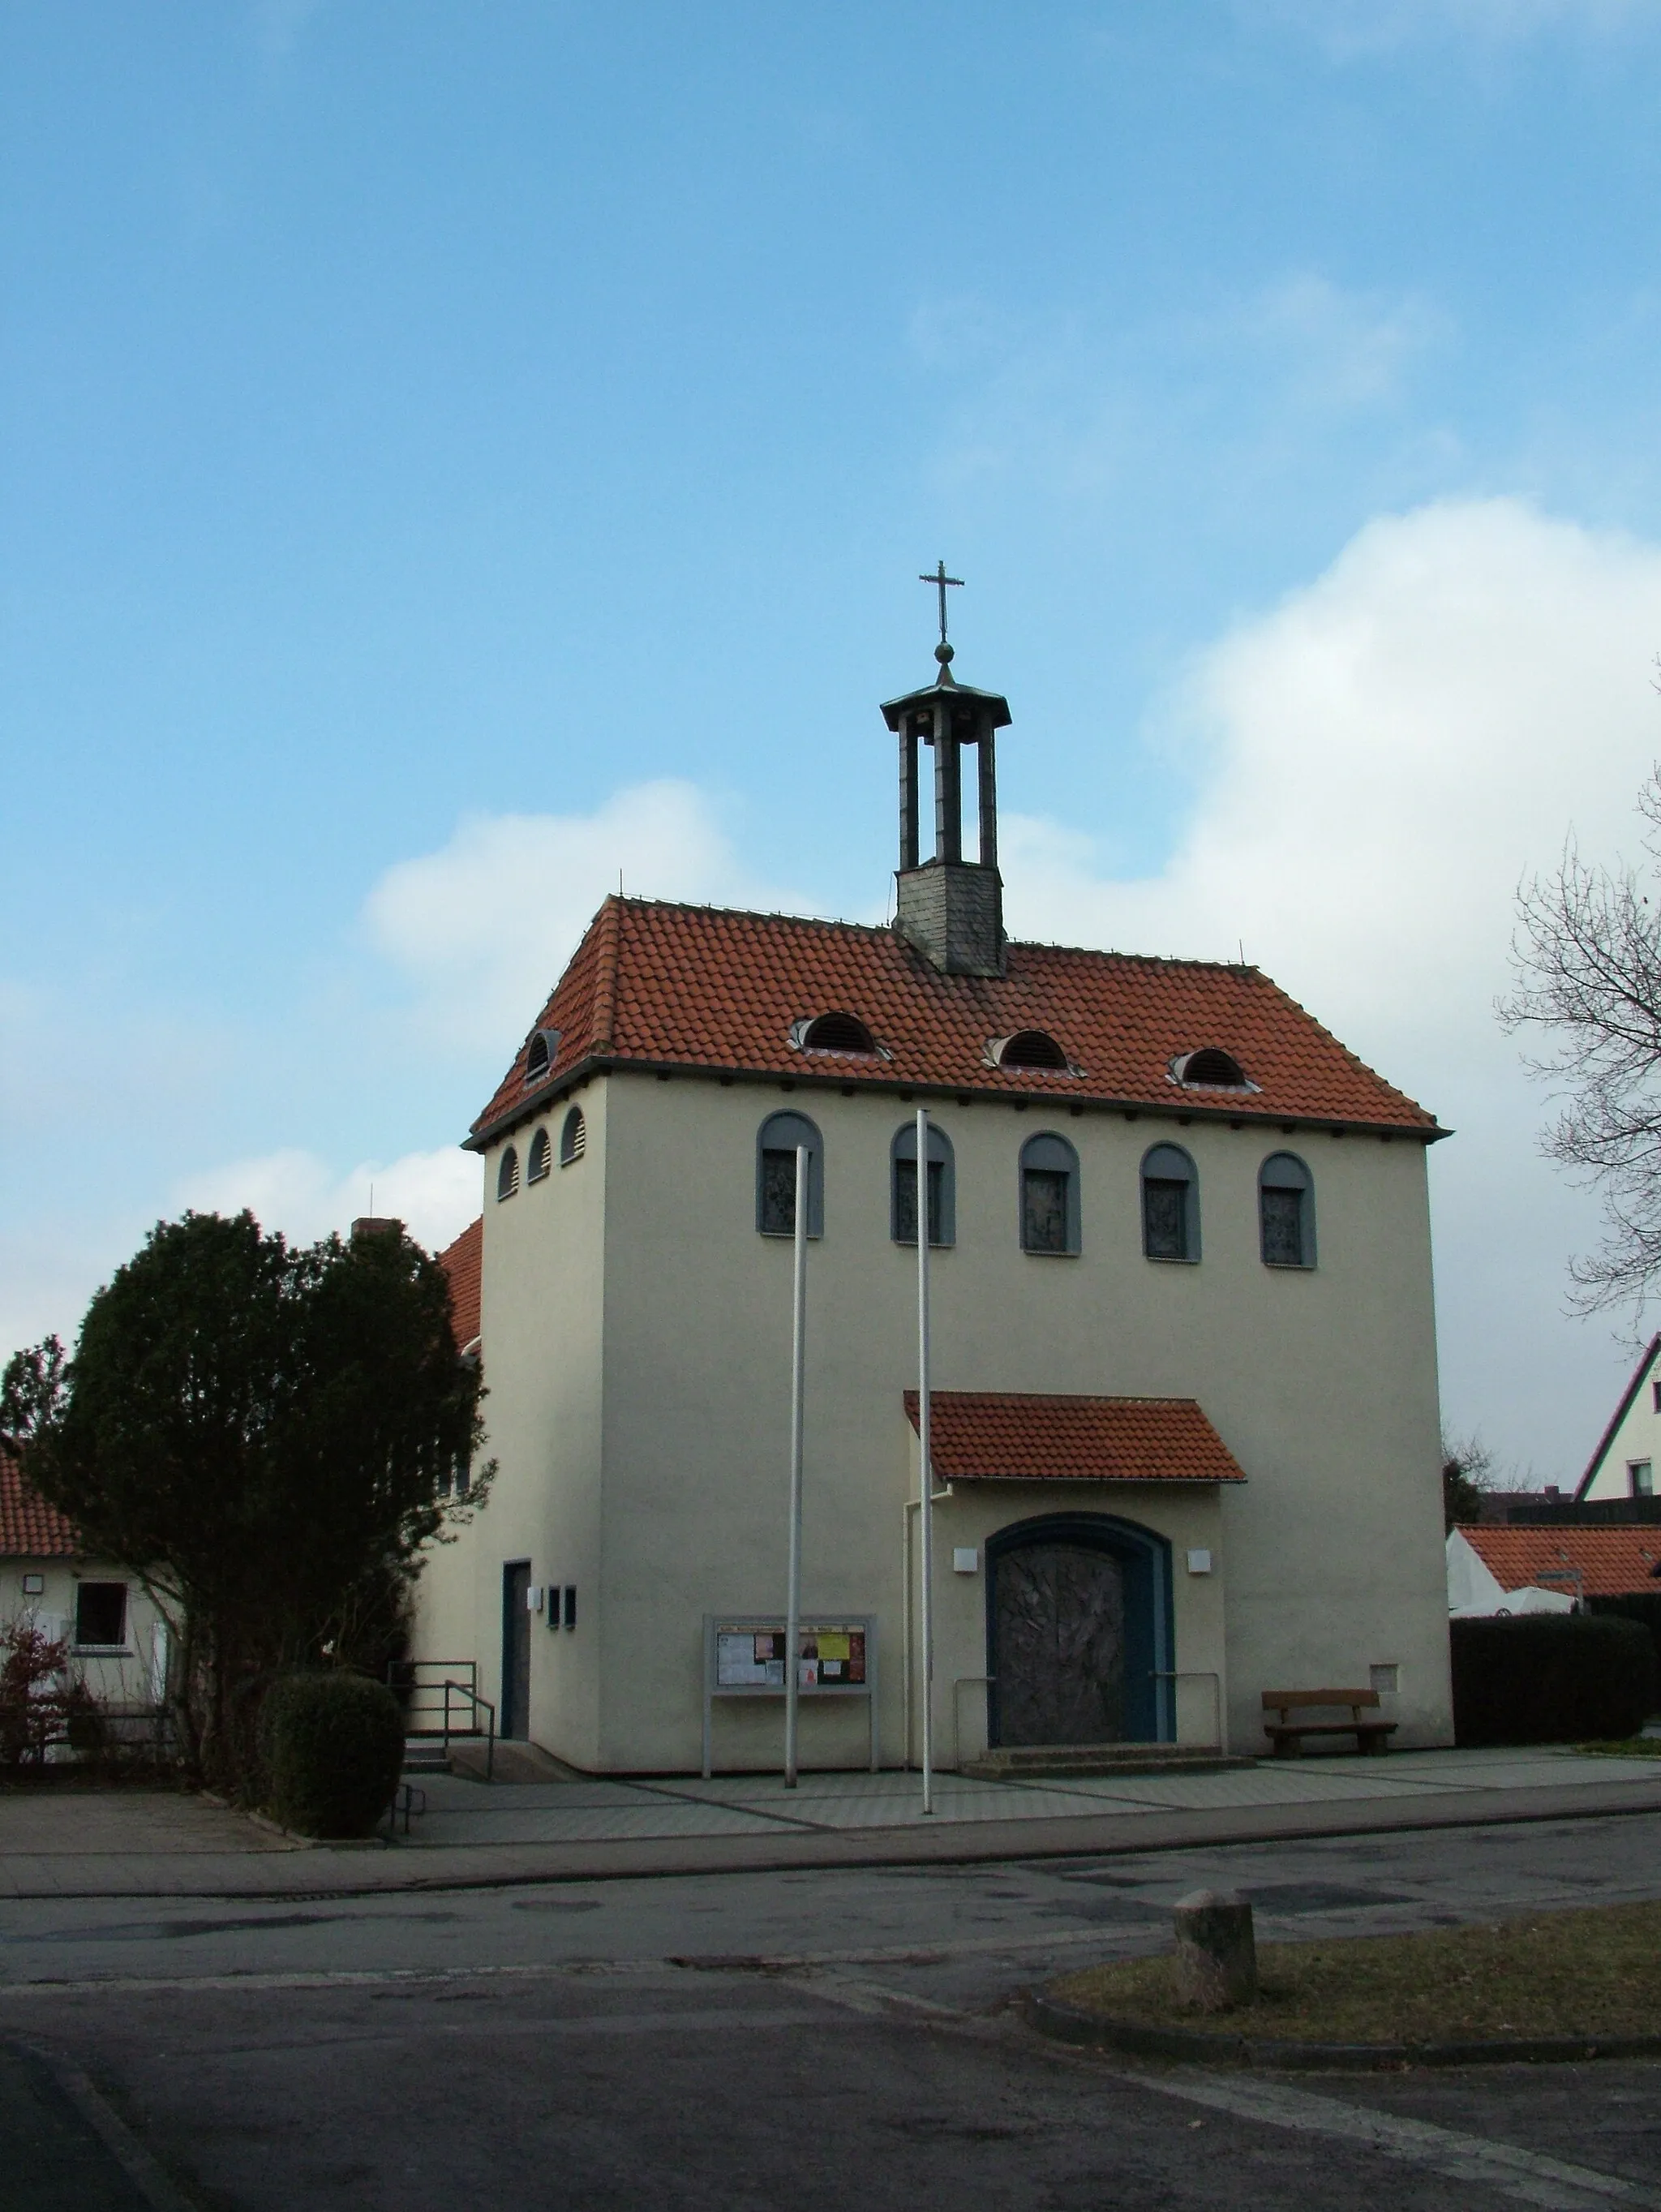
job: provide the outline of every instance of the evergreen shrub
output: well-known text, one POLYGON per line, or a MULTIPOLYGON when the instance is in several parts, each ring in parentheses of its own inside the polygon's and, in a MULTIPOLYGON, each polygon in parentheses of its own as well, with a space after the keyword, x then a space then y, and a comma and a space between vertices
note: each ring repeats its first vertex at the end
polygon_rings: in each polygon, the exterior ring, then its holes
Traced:
POLYGON ((384 1686, 349 1671, 291 1674, 279 1679, 267 1693, 261 1713, 261 1738, 272 1810, 286 1826, 303 1834, 339 1839, 369 1835, 393 1802, 404 1757, 404 1721, 397 1700, 384 1686))
POLYGON ((1658 1704, 1661 1704, 1661 1587, 1653 1591, 1592 1596, 1586 1601, 1592 1613, 1622 1617, 1638 1621, 1647 1629, 1655 1650, 1658 1670, 1656 1696, 1658 1704))
POLYGON ((1455 1735, 1459 1746, 1511 1745, 1620 1739, 1637 1734, 1655 1705, 1656 1658, 1648 1632, 1639 1622, 1598 1613, 1464 1619, 1450 1622, 1455 1735))

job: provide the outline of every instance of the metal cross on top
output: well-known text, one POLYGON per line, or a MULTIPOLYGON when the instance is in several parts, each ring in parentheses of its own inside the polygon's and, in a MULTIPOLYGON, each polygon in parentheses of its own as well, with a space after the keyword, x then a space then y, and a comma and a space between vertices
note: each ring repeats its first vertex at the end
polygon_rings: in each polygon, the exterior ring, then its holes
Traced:
POLYGON ((920 574, 918 580, 936 586, 938 589, 939 608, 940 642, 943 647, 948 644, 948 627, 946 592, 949 586, 961 586, 963 580, 951 577, 946 574, 943 559, 938 562, 937 572, 920 574))

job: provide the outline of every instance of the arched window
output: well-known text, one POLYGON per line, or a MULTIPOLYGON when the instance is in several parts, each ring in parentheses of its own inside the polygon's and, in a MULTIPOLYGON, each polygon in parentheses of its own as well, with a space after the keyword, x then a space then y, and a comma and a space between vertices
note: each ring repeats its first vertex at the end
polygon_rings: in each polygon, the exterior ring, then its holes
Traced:
POLYGON ((542 1127, 537 1129, 532 1139, 528 1156, 526 1168, 526 1182, 535 1182, 545 1178, 549 1172, 551 1158, 551 1145, 547 1127, 542 1127))
POLYGON ((1198 1261, 1200 1249, 1197 1178, 1192 1160, 1184 1149, 1163 1143, 1150 1149, 1143 1160, 1141 1173, 1144 1255, 1151 1260, 1198 1261))
POLYGON ((1041 1030, 1028 1030, 1003 1039, 992 1040, 990 1055, 997 1066, 1007 1069, 1031 1069, 1071 1073, 1071 1065, 1064 1050, 1054 1037, 1041 1030))
MULTIPOLYGON (((927 1197, 929 1243, 932 1247, 955 1244, 955 1164, 952 1146, 947 1134, 931 1121, 928 1137, 927 1197)), ((898 1129, 891 1145, 891 1235, 894 1242, 914 1245, 917 1240, 916 1121, 909 1120, 898 1129)))
POLYGON ((562 1167, 569 1166, 583 1158, 585 1149, 585 1119, 580 1108, 574 1106, 568 1111, 562 1126, 560 1146, 560 1160, 562 1167))
POLYGON ((1081 1249, 1080 1164, 1073 1146, 1059 1135, 1043 1132, 1027 1139, 1020 1153, 1021 1240, 1023 1249, 1032 1254, 1076 1255, 1081 1249))
POLYGON ((1171 1073, 1177 1082, 1193 1087, 1251 1089, 1254 1087, 1234 1057, 1221 1048, 1207 1047, 1179 1056, 1171 1064, 1171 1073))
POLYGON ((497 1181, 496 1196, 499 1202, 510 1199, 518 1191, 519 1181, 519 1163, 517 1149, 510 1144, 501 1155, 497 1181))
POLYGON ((806 1232, 810 1238, 822 1236, 822 1142, 816 1127, 803 1115, 787 1111, 769 1115, 758 1130, 756 1164, 756 1225, 761 1235, 794 1237, 796 1225, 797 1148, 803 1146, 808 1151, 808 1203, 806 1232))
POLYGON ((1262 1260, 1266 1266, 1309 1269, 1315 1265, 1315 1248, 1312 1176, 1302 1160, 1284 1152, 1267 1158, 1258 1174, 1262 1260))
POLYGON ((801 1049, 869 1056, 876 1054, 877 1046, 867 1025, 857 1016, 840 1011, 824 1013, 797 1026, 796 1040, 801 1049))

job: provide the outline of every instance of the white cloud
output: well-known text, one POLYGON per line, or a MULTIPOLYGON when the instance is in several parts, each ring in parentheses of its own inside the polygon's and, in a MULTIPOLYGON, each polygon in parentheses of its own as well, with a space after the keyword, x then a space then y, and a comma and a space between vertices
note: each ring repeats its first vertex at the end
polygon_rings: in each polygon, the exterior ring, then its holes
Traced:
POLYGON ((622 877, 626 890, 662 898, 807 910, 787 893, 767 890, 743 868, 708 796, 688 781, 664 780, 623 790, 589 816, 484 815, 464 820, 442 850, 394 866, 373 887, 365 908, 373 941, 416 987, 419 1019, 431 1038, 453 1049, 500 1049, 505 1062, 536 1015, 593 913, 622 877))
POLYGON ((1661 709, 1649 683, 1661 632, 1661 550, 1548 520, 1518 502, 1440 503, 1366 527, 1318 580, 1207 650, 1165 714, 1159 738, 1200 758, 1198 803, 1166 870, 1146 883, 1102 881, 1087 839, 1049 823, 1009 822, 1003 837, 1012 926, 1024 933, 1191 956, 1252 958, 1392 1079, 1419 1096, 1460 1133, 1433 1155, 1445 1372, 1451 1413, 1557 1480, 1591 1444, 1623 1355, 1606 1326, 1563 1319, 1564 1258, 1596 1233, 1592 1203, 1567 1190, 1533 1150, 1543 1103, 1492 1017, 1493 997, 1506 987, 1512 891, 1524 872, 1553 864, 1571 823, 1589 854, 1634 844, 1632 799, 1661 745, 1661 709))
POLYGON ((416 1239, 433 1251, 442 1250, 481 1210, 481 1168, 476 1157, 452 1146, 409 1154, 385 1164, 368 1160, 342 1174, 310 1151, 293 1147, 232 1163, 182 1179, 173 1191, 173 1209, 233 1213, 247 1207, 267 1231, 281 1230, 292 1242, 312 1243, 334 1231, 344 1232, 355 1217, 372 1212, 400 1218, 416 1239))

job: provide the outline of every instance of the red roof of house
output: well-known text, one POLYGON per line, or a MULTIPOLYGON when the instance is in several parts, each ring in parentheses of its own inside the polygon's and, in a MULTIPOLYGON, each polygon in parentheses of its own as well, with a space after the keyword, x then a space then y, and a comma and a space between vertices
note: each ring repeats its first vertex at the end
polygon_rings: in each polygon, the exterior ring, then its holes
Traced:
POLYGON ((1506 1591, 1538 1585, 1573 1594, 1608 1595, 1661 1591, 1661 1525, 1606 1526, 1459 1524, 1459 1530, 1506 1591), (1564 1576, 1578 1569, 1582 1578, 1579 1588, 1564 1576))
POLYGON ((471 1223, 449 1247, 437 1256, 450 1279, 453 1331, 458 1348, 464 1351, 480 1338, 482 1220, 482 1216, 471 1223))
MULTIPOLYGON (((1245 1480, 1244 1474, 1197 1402, 1190 1399, 1125 1398, 1019 1393, 932 1392, 931 1458, 937 1481, 985 1480, 1204 1482, 1245 1480)), ((905 1392, 906 1411, 914 1430, 918 1425, 918 1393, 905 1392)))
POLYGON ((68 1518, 40 1498, 27 1483, 16 1455, 0 1444, 0 1558, 73 1558, 83 1555, 83 1547, 77 1530, 68 1518))
POLYGON ((1367 1066, 1256 969, 1011 942, 1006 975, 989 979, 940 974, 894 929, 608 897, 536 1024, 559 1036, 547 1073, 526 1086, 524 1047, 472 1129, 476 1146, 530 1111, 583 1066, 681 1067, 813 1082, 817 1080, 1133 1105, 1273 1121, 1289 1119, 1367 1127, 1434 1139, 1434 1118, 1367 1066), (791 1042, 792 1024, 830 1011, 857 1015, 882 1048, 880 1056, 803 1050, 791 1042), (1186 1090, 1170 1073, 1174 1058, 1209 1045, 1233 1054, 1255 1088, 1186 1090), (1003 1069, 988 1060, 991 1042, 1036 1028, 1057 1039, 1074 1070, 1003 1069))

